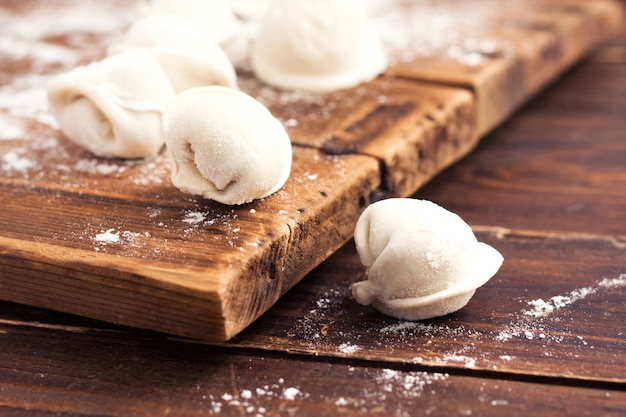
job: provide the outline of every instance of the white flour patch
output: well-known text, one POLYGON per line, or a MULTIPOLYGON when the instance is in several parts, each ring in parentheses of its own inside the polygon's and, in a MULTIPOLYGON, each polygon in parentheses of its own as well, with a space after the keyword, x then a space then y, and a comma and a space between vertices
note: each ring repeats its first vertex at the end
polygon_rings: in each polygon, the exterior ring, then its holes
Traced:
POLYGON ((1 156, 0 165, 4 171, 18 171, 22 173, 26 173, 27 171, 36 167, 37 163, 29 158, 22 156, 16 151, 10 151, 1 156))
POLYGON ((338 349, 341 353, 352 354, 362 350, 362 346, 355 345, 347 342, 340 345, 339 345, 338 349))
POLYGON ((149 232, 140 233, 127 230, 118 230, 115 228, 109 228, 94 235, 92 239, 95 244, 96 244, 95 251, 99 251, 109 245, 119 245, 122 247, 129 249, 139 247, 142 243, 142 239, 146 239, 151 237, 149 232))
MULTIPOLYGON (((256 387, 242 388, 232 392, 227 392, 220 395, 203 395, 202 399, 210 402, 212 412, 218 414, 226 409, 244 410, 246 415, 257 417, 261 417, 265 416, 268 410, 264 404, 268 404, 278 399, 290 402, 295 402, 308 399, 310 395, 297 386, 286 386, 284 378, 280 378, 276 383, 266 384, 260 385, 256 387)), ((288 408, 289 414, 296 409, 288 408)))
POLYGON ((5 12, 0 13, 0 27, 4 27, 4 32, 13 34, 20 39, 29 40, 41 40, 69 34, 96 34, 108 38, 112 34, 122 32, 130 22, 138 17, 135 7, 123 7, 113 2, 100 2, 73 2, 59 7, 55 4, 46 7, 45 3, 41 3, 40 7, 33 8, 23 15, 18 15, 5 12))
POLYGON ((94 241, 100 244, 106 245, 107 244, 118 243, 120 240, 120 232, 112 228, 95 235, 94 241))
POLYGON ((190 224, 199 224, 205 221, 207 217, 207 213, 197 212, 187 212, 184 217, 182 221, 185 223, 190 224))
POLYGON ((24 138, 26 135, 26 130, 24 124, 21 120, 12 118, 11 119, 4 117, 0 116, 0 141, 5 140, 11 140, 24 138))
POLYGON ((48 76, 37 74, 26 74, 14 78, 9 85, 0 87, 0 110, 17 119, 28 119, 35 120, 42 124, 55 128, 57 128, 58 124, 48 111, 47 97, 45 90, 45 86, 48 76))
POLYGON ((302 392, 297 388, 293 387, 289 387, 285 389, 284 390, 281 396, 281 398, 288 400, 293 401, 297 398, 302 396, 302 392))
POLYGON ((381 392, 394 393, 398 394, 405 399, 421 397, 427 387, 438 381, 444 381, 450 376, 447 374, 439 373, 417 372, 404 372, 388 369, 384 369, 375 376, 375 380, 381 388, 381 392))
POLYGON ((513 48, 500 39, 494 38, 493 33, 489 33, 490 26, 486 22, 492 22, 504 13, 502 8, 506 7, 509 15, 513 15, 512 9, 523 10, 524 2, 518 1, 510 1, 503 3, 489 1, 475 3, 470 10, 460 13, 461 1, 456 8, 447 3, 438 3, 434 1, 394 2, 363 1, 372 23, 389 55, 391 62, 406 61, 437 55, 444 56, 470 67, 482 64, 493 56, 506 53, 513 48), (400 3, 407 8, 399 7, 400 3))
POLYGON ((105 162, 100 161, 96 159, 81 159, 76 163, 74 167, 77 171, 85 173, 104 175, 109 175, 122 173, 129 168, 125 165, 118 165, 109 161, 105 162))
POLYGON ((539 299, 531 300, 526 303, 532 307, 532 309, 522 311, 524 315, 536 318, 545 317, 559 310, 586 298, 591 295, 596 294, 599 290, 626 287, 626 274, 621 274, 619 277, 611 279, 605 278, 594 286, 586 287, 575 289, 564 295, 556 295, 547 300, 539 299))
POLYGON ((465 368, 474 368, 476 365, 476 359, 474 358, 462 355, 454 354, 450 354, 448 355, 444 355, 443 360, 445 362, 459 362, 463 364, 465 368))

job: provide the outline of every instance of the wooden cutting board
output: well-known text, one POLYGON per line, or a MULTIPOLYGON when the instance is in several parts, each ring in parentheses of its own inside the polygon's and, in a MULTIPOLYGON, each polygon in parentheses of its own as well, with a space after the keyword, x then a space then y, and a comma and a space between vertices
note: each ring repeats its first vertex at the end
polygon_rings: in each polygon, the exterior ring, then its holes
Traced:
POLYGON ((228 340, 252 322, 306 274, 352 237, 353 227, 360 213, 372 200, 389 196, 408 196, 442 170, 469 152, 485 135, 552 80, 619 29, 623 10, 619 1, 465 1, 365 2, 393 62, 385 76, 352 89, 326 94, 283 92, 259 84, 250 73, 240 73, 240 87, 262 101, 287 127, 295 148, 291 178, 281 191, 261 201, 233 208, 181 194, 169 183, 169 169, 163 154, 143 162, 97 158, 68 142, 55 127, 45 109, 44 82, 52 74, 101 57, 107 44, 115 40, 137 15, 125 2, 39 2, 9 2, 0 15, 0 299, 68 312, 121 324, 214 341, 228 340))

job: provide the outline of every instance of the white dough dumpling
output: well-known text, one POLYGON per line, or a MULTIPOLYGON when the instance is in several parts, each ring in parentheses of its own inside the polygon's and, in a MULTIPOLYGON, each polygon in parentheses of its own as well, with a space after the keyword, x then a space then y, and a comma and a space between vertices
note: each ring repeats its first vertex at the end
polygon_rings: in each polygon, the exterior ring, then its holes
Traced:
POLYGON ((468 224, 457 215, 429 201, 404 198, 393 198, 373 203, 363 212, 356 225, 354 239, 362 263, 368 267, 368 279, 352 285, 352 293, 357 302, 364 305, 372 305, 383 313, 397 318, 409 320, 421 320, 448 314, 458 310, 465 306, 478 288, 487 282, 499 269, 503 261, 502 255, 494 248, 477 240, 468 224))
POLYGON ((291 141, 281 122, 273 116, 265 106, 250 96, 240 91, 219 86, 209 86, 186 90, 176 96, 168 105, 163 116, 166 145, 171 167, 171 178, 174 185, 183 192, 202 196, 224 204, 242 204, 271 195, 282 187, 290 175, 292 159, 291 141))
POLYGON ((237 88, 237 78, 234 68, 226 54, 214 38, 184 18, 173 14, 154 14, 138 20, 131 25, 121 43, 110 46, 108 50, 109 55, 130 51, 142 48, 154 55, 168 75, 176 92, 193 87, 211 85, 221 85, 233 88, 237 88))
POLYGON ((237 33, 239 22, 228 4, 228 0, 152 0, 154 1, 144 3, 142 8, 145 15, 158 14, 174 14, 182 17, 188 20, 209 34, 221 45, 223 45, 231 40, 233 36, 237 33))
POLYGON ((276 0, 270 7, 263 20, 257 37, 252 47, 251 62, 255 75, 264 82, 278 88, 314 91, 330 91, 352 87, 374 78, 383 72, 387 66, 387 58, 380 41, 372 27, 363 9, 356 3, 349 0, 276 0))
POLYGON ((274 0, 229 0, 229 4, 235 15, 244 20, 256 21, 261 19, 265 14, 274 0))
POLYGON ((162 147, 164 143, 161 119, 161 113, 167 103, 175 94, 167 76, 155 58, 144 50, 110 57, 53 77, 47 85, 48 101, 51 113, 59 123, 60 128, 69 139, 98 156, 106 157, 137 158, 155 155, 162 147))

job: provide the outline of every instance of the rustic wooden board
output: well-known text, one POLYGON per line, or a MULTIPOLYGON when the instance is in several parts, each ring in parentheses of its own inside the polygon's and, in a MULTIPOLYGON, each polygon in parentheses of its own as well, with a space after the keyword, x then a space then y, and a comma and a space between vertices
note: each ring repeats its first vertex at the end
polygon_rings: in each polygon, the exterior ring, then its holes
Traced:
MULTIPOLYGON (((264 87, 242 73, 241 87, 263 101, 287 125, 295 146, 294 171, 285 189, 268 199, 233 209, 181 195, 170 185, 163 154, 153 160, 129 162, 97 159, 68 144, 53 127, 41 101, 46 76, 101 57, 104 49, 132 19, 133 12, 122 3, 78 5, 60 1, 58 10, 34 1, 26 7, 12 2, 0 17, 7 37, 16 41, 15 49, 4 46, 0 52, 7 57, 0 65, 3 84, 0 108, 3 126, 18 127, 13 139, 3 129, 0 195, 4 215, 0 220, 0 298, 180 335, 215 340, 228 339, 252 322, 314 267, 350 238, 357 217, 373 194, 408 195, 473 148, 484 133, 513 108, 602 39, 606 39, 616 26, 610 16, 621 13, 617 3, 605 1, 593 13, 573 2, 561 2, 551 15, 541 1, 526 10, 533 19, 543 17, 560 29, 558 47, 565 51, 536 79, 529 76, 521 90, 507 74, 535 70, 553 39, 542 35, 530 48, 525 48, 526 31, 511 31, 507 39, 510 55, 476 66, 456 57, 448 69, 461 76, 428 79, 412 73, 401 74, 398 68, 419 68, 431 59, 448 61, 436 47, 429 58, 415 62, 389 47, 396 66, 382 78, 347 91, 324 95, 280 92, 264 87), (107 23, 100 26, 79 19, 87 11, 107 23), (559 23, 563 17, 560 5, 577 19, 572 24, 559 23), (598 27, 589 37, 579 43, 582 32, 598 27), (64 23, 50 28, 40 20, 64 23), (396 79, 398 74, 411 80, 396 79)), ((498 6, 488 16, 487 34, 499 37, 503 8, 498 6)), ((397 15, 406 16, 403 2, 384 6, 397 15)), ((451 3, 446 5, 448 12, 465 13, 451 3)))
MULTIPOLYGON (((14 178, 2 178, 0 186, 4 212, 0 222, 2 233, 0 240, 0 289, 4 299, 80 314, 114 322, 200 338, 223 340, 234 335, 263 312, 300 278, 350 238, 354 223, 379 181, 378 163, 373 159, 363 156, 328 157, 314 149, 295 147, 294 171, 284 189, 270 198, 248 205, 230 208, 183 196, 168 184, 165 166, 154 161, 156 169, 133 163, 114 165, 115 172, 109 175, 80 173, 81 162, 71 162, 77 152, 49 153, 53 160, 44 162, 50 178, 23 178, 21 172, 14 178), (115 242, 97 238, 108 231, 116 236, 115 242), (60 172, 49 168, 63 166, 60 172)), ((29 141, 25 146, 37 146, 37 141, 29 141)))
POLYGON ((476 116, 474 100, 470 92, 460 88, 451 88, 412 81, 383 77, 355 88, 326 94, 282 93, 277 97, 277 92, 262 86, 247 73, 241 80, 243 88, 264 102, 277 117, 298 122, 287 128, 296 143, 317 148, 334 155, 356 154, 369 155, 379 159, 382 165, 382 187, 389 195, 404 196, 411 194, 443 169, 467 154, 476 144, 478 138, 474 137, 476 116))
MULTIPOLYGON (((433 8, 446 26, 456 25, 459 29, 454 35, 431 41, 435 45, 411 59, 400 60, 389 72, 398 76, 441 84, 461 86, 471 89, 476 96, 478 117, 476 135, 483 136, 511 115, 513 111, 590 50, 618 32, 623 22, 623 4, 617 1, 558 1, 552 2, 534 1, 514 2, 484 1, 476 7, 461 6, 457 0, 450 0, 436 3, 433 8), (462 14, 451 11, 463 9, 462 14)), ((414 13, 418 13, 423 4, 417 2, 409 4, 414 13)), ((414 43, 406 42, 410 47, 414 43)))
POLYGON ((501 227, 503 233, 532 234, 540 231, 544 235, 607 239, 613 241, 619 247, 626 244, 626 185, 623 112, 619 109, 626 105, 626 89, 623 65, 594 59, 562 79, 557 88, 547 90, 543 95, 486 139, 487 145, 477 150, 465 164, 452 167, 419 191, 421 197, 445 202, 451 210, 464 212, 470 224, 501 227), (489 207, 495 203, 508 206, 495 219, 493 213, 499 210, 489 207), (471 195, 463 191, 472 186, 471 195), (588 80, 603 80, 591 85, 588 80), (503 146, 486 146, 490 143, 497 143, 503 146))
POLYGON ((626 407, 626 393, 611 387, 593 388, 491 378, 427 371, 418 366, 381 363, 377 366, 358 361, 331 363, 320 361, 304 361, 293 355, 248 356, 250 352, 229 350, 229 354, 215 348, 163 340, 142 339, 131 333, 121 335, 114 331, 92 331, 87 333, 9 326, 0 323, 0 410, 1 414, 37 416, 75 416, 80 415, 135 416, 174 415, 184 417, 206 415, 235 416, 319 416, 324 415, 367 416, 440 415, 522 416, 585 415, 619 416, 626 407), (72 369, 71 378, 65 373, 66 368, 72 369))

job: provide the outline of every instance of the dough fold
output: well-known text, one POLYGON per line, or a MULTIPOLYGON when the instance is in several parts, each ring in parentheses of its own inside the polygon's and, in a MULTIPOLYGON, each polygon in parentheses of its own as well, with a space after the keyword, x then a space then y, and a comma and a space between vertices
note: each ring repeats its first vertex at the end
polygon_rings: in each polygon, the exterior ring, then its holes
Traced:
POLYGON ((166 74, 153 56, 143 50, 130 53, 117 55, 76 68, 69 72, 55 76, 47 83, 47 94, 50 111, 58 122, 61 130, 72 141, 98 156, 106 157, 137 158, 155 155, 162 148, 164 141, 161 123, 161 113, 167 103, 175 95, 172 86, 166 74))
POLYGON ((189 88, 210 85, 221 85, 237 89, 237 78, 234 68, 225 52, 216 41, 209 34, 182 17, 172 14, 154 14, 136 21, 128 30, 122 43, 116 44, 109 47, 108 52, 111 55, 143 48, 152 54, 158 61, 168 75, 175 91, 179 92, 189 88))

